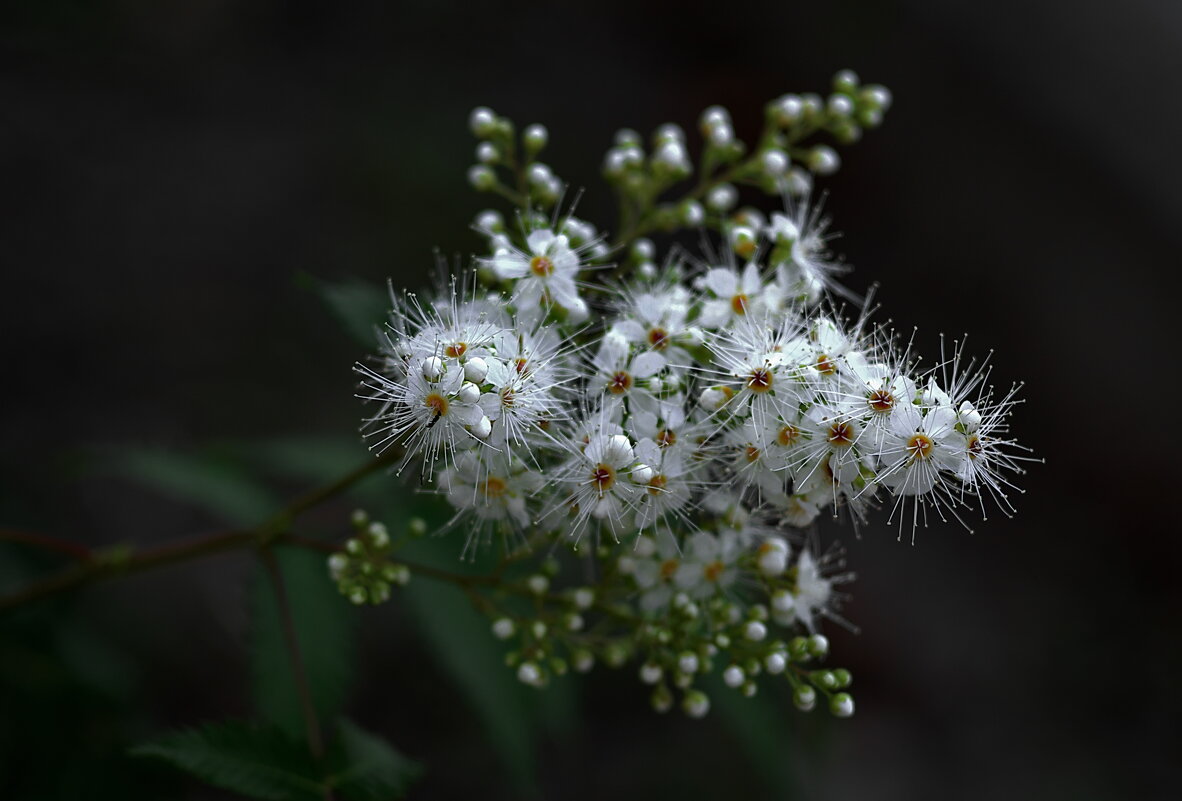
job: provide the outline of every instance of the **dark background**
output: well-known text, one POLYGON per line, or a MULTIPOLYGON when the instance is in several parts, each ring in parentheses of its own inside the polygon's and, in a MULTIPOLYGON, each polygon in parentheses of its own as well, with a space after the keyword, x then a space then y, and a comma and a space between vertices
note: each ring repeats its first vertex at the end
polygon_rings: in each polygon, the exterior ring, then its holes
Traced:
MULTIPOLYGON (((760 698, 786 734, 756 754, 721 723, 651 715, 632 676, 597 675, 583 686, 578 725, 544 740, 536 785, 542 798, 781 796, 761 762, 782 761, 801 797, 820 799, 1150 799, 1176 794, 1180 702, 1175 451, 1177 272, 1182 208, 1182 8, 1165 3, 881 2, 477 6, 470 3, 88 3, 51 1, 9 4, 0 41, 0 389, 0 521, 92 543, 157 542, 219 525, 221 521, 98 469, 96 455, 142 445, 184 452, 220 443, 293 435, 347 436, 360 416, 349 366, 362 354, 294 275, 420 284, 434 253, 468 254, 479 246, 467 223, 488 202, 465 184, 474 146, 465 116, 479 102, 552 133, 545 160, 574 186, 587 188, 580 212, 603 225, 615 217, 597 167, 616 127, 691 126, 708 103, 727 104, 743 139, 757 134, 763 102, 786 91, 826 91, 831 73, 846 66, 895 92, 885 126, 843 152, 844 169, 823 183, 857 289, 880 280, 883 316, 919 329, 918 348, 934 355, 938 333, 971 332, 972 350, 995 349, 997 383, 1027 382, 1015 429, 1048 463, 1031 469, 1015 520, 998 514, 971 535, 952 525, 921 531, 914 548, 881 525, 846 545, 860 577, 849 613, 864 633, 834 636, 837 658, 857 676, 858 716, 837 726, 801 716, 775 696, 760 698)), ((49 797, 44 773, 75 773, 90 797, 155 797, 222 797, 122 760, 124 747, 168 728, 250 711, 243 680, 245 556, 229 556, 88 589, 20 630, 23 667, 10 660, 2 676, 0 796, 49 797), (107 689, 86 693, 37 678, 63 669, 35 635, 61 623, 109 656, 107 689)), ((399 611, 363 616, 362 678, 349 708, 429 769, 413 797, 522 798, 471 716, 399 611)), ((0 559, 40 567, 54 563, 9 547, 0 559)))

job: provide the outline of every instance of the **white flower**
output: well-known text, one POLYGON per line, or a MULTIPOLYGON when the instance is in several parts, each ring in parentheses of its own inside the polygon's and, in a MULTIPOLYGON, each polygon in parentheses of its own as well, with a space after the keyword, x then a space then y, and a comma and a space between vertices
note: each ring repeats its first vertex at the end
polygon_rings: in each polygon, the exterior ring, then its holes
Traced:
POLYGON ((673 576, 674 585, 695 599, 706 598, 723 591, 736 581, 739 575, 737 562, 743 550, 738 536, 732 532, 724 532, 717 535, 700 530, 688 538, 685 557, 681 562, 673 576))
POLYGON ((655 536, 643 535, 638 539, 635 547, 634 564, 631 574, 637 586, 642 592, 638 604, 642 610, 650 612, 666 607, 672 599, 675 587, 674 580, 681 565, 681 554, 676 540, 672 534, 666 533, 655 536))
POLYGON ((577 540, 588 523, 594 520, 616 536, 629 529, 641 493, 645 491, 653 473, 651 468, 638 461, 633 441, 602 411, 587 421, 587 434, 584 439, 568 445, 571 455, 556 477, 569 488, 565 496, 550 514, 561 512, 569 516, 569 535, 577 540))
POLYGON ((617 333, 633 345, 650 349, 662 355, 669 366, 678 371, 683 371, 693 364, 693 358, 685 347, 701 341, 702 331, 687 323, 692 298, 684 287, 674 286, 660 290, 626 294, 620 315, 611 325, 609 330, 617 333))
POLYGON ((511 246, 499 249, 492 258, 484 261, 500 279, 514 282, 513 301, 523 313, 556 305, 565 311, 573 322, 580 322, 588 317, 588 305, 579 295, 576 279, 582 266, 578 251, 571 248, 568 237, 564 234, 556 234, 548 229, 537 229, 527 236, 527 250, 523 251, 511 246))
POLYGON ((794 582, 787 595, 777 594, 772 610, 773 619, 778 623, 786 626, 798 622, 811 632, 815 633, 819 616, 829 617, 848 626, 836 613, 836 607, 842 596, 835 590, 835 586, 853 580, 853 574, 831 574, 832 565, 832 558, 824 557, 818 560, 806 546, 801 552, 794 568, 794 582))
POLYGON ((663 447, 652 439, 641 439, 636 446, 636 458, 651 471, 636 504, 636 525, 643 531, 673 513, 685 519, 684 511, 701 482, 693 474, 702 466, 691 457, 687 459, 687 448, 663 447))
POLYGON ((658 351, 644 349, 634 352, 629 342, 622 334, 613 330, 604 334, 600 347, 589 363, 594 375, 589 382, 592 390, 604 393, 603 397, 612 409, 629 401, 629 409, 635 411, 641 410, 654 411, 657 406, 657 393, 663 389, 663 384, 658 374, 664 370, 666 363, 665 357, 658 351))
MULTIPOLYGON (((546 484, 540 473, 529 470, 524 462, 511 463, 504 455, 488 448, 466 452, 456 459, 456 464, 440 473, 438 484, 447 500, 459 513, 472 515, 480 524, 474 529, 470 529, 466 551, 485 538, 484 534, 493 529, 519 539, 533 524, 530 506, 536 492, 546 484)), ((453 525, 461 518, 458 513, 453 525)))
POLYGON ((780 448, 775 445, 781 427, 778 417, 767 417, 759 421, 750 417, 736 428, 727 431, 724 438, 732 455, 730 461, 731 469, 743 481, 744 485, 756 487, 762 497, 769 498, 783 492, 789 475, 785 470, 786 465, 780 448))
POLYGON ((885 437, 879 457, 883 464, 877 475, 877 481, 890 489, 896 499, 892 512, 892 518, 898 515, 901 538, 908 503, 910 498, 912 539, 920 522, 927 523, 926 510, 931 505, 944 520, 946 511, 959 520, 955 507, 958 503, 950 483, 964 456, 964 443, 956 429, 957 419, 956 412, 948 406, 940 405, 929 407, 912 404, 897 408, 891 416, 889 434, 885 437))
POLYGON ((496 339, 496 358, 489 359, 484 366, 483 392, 479 400, 480 406, 493 425, 493 435, 489 440, 490 445, 507 452, 512 459, 517 448, 525 449, 534 463, 538 462, 538 449, 558 447, 550 431, 554 425, 568 419, 569 413, 565 396, 571 392, 570 386, 577 374, 568 365, 568 354, 563 343, 552 330, 540 329, 532 331, 520 329, 516 332, 506 331, 496 339))
POLYGON ((710 269, 699 279, 700 287, 710 293, 703 299, 697 323, 706 328, 724 328, 737 318, 761 317, 780 308, 780 293, 774 285, 766 285, 755 262, 749 262, 741 272, 731 267, 718 267, 710 269))
MULTIPOLYGON (((363 431, 372 449, 380 453, 393 445, 404 446, 405 452, 399 471, 413 458, 423 458, 423 474, 429 477, 434 469, 435 462, 442 456, 445 461, 452 461, 459 449, 488 433, 488 422, 481 408, 464 389, 464 369, 458 364, 442 365, 434 381, 425 377, 421 362, 403 378, 388 378, 361 364, 356 367, 363 377, 361 397, 381 403, 380 411, 366 421, 363 431)), ((436 373, 434 367, 428 373, 436 373)))
POLYGON ((787 316, 776 328, 770 328, 760 321, 747 319, 721 332, 706 342, 713 355, 718 368, 702 371, 710 382, 718 381, 725 399, 719 407, 734 415, 751 415, 761 426, 784 413, 790 415, 805 400, 811 399, 811 389, 807 383, 801 364, 807 360, 808 344, 798 333, 798 323, 787 316))
POLYGON ((786 297, 803 298, 814 304, 828 291, 851 298, 853 294, 837 282, 837 278, 850 270, 849 266, 833 258, 828 249, 827 242, 830 237, 827 233, 829 220, 821 216, 820 205, 812 206, 807 197, 797 202, 789 201, 784 214, 773 214, 766 232, 773 245, 769 260, 776 271, 776 284, 786 297))

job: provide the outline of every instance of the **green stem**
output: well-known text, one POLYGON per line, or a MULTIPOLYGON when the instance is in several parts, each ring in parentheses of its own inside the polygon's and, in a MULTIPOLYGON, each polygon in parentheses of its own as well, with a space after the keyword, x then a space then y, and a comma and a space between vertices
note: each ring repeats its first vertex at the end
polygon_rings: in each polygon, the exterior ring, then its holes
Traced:
POLYGON ((112 577, 145 571, 156 567, 184 562, 243 547, 264 547, 284 539, 295 517, 341 493, 369 475, 394 463, 401 455, 398 449, 392 448, 379 458, 371 460, 339 479, 300 496, 278 513, 258 527, 251 529, 226 531, 182 540, 155 547, 136 550, 125 546, 119 546, 93 554, 91 558, 31 583, 22 589, 0 598, 0 613, 48 597, 112 577))

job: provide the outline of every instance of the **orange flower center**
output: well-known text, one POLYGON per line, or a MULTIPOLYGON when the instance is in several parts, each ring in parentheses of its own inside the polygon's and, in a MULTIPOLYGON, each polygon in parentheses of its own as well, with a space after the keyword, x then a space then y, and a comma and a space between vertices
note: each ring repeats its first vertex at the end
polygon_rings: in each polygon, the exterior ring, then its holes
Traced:
POLYGON ((669 344, 669 335, 665 330, 659 327, 653 327, 648 334, 648 340, 653 349, 658 350, 663 350, 667 348, 669 344))
POLYGON ((608 390, 613 394, 619 395, 628 391, 633 386, 633 380, 629 373, 622 371, 618 371, 609 379, 608 390))
POLYGON ((707 581, 716 582, 724 571, 725 567, 723 562, 717 560, 707 564, 704 568, 704 576, 707 581))
POLYGON ((837 371, 837 365, 829 355, 825 354, 820 354, 817 359, 814 366, 817 371, 826 375, 834 375, 837 371))
POLYGON ((505 491, 507 486, 504 480, 494 476, 490 476, 484 483, 484 496, 491 498, 496 498, 501 496, 505 491))
POLYGON ((760 458, 760 448, 750 445, 745 448, 745 457, 749 463, 754 463, 760 458))
POLYGON ((667 478, 663 475, 658 474, 653 476, 648 483, 648 492, 650 495, 657 496, 663 493, 667 484, 667 478))
POLYGON ((921 433, 917 433, 908 440, 906 447, 907 452, 911 455, 912 459, 925 460, 930 456, 934 448, 934 443, 929 437, 921 433))
POLYGON ((679 563, 677 559, 668 559, 661 563, 660 568, 660 575, 662 579, 667 581, 673 578, 679 566, 679 563))
POLYGON ((758 393, 767 392, 771 387, 773 383, 773 374, 768 368, 757 368, 749 375, 746 386, 753 392, 758 393))
POLYGON ((599 491, 601 493, 605 492, 611 488, 615 483, 616 475, 615 470, 608 465, 601 463, 596 466, 591 475, 591 481, 599 491))
POLYGON ((656 435, 656 443, 663 448, 669 447, 675 444, 677 440, 677 435, 675 431, 668 429, 663 429, 656 435))
POLYGON ((982 455, 984 450, 984 446, 982 440, 976 434, 968 436, 967 449, 970 459, 976 459, 982 455))
POLYGON ((749 302, 749 297, 745 294, 741 293, 733 296, 731 300, 731 305, 735 314, 742 315, 746 315, 749 302))
POLYGON ((800 430, 795 426, 791 424, 786 424, 779 432, 777 436, 777 442, 782 446, 786 447, 792 444, 800 435, 800 430))
POLYGON ((467 350, 467 345, 463 342, 456 342, 446 347, 445 352, 448 357, 455 358, 461 358, 467 350))
POLYGON ((854 437, 854 433, 853 426, 848 422, 835 422, 830 425, 827 440, 830 445, 841 447, 847 447, 853 443, 854 437))
POLYGON ((870 393, 867 398, 867 402, 870 408, 876 412, 890 412, 896 402, 893 396, 888 390, 883 389, 879 389, 870 393))
POLYGON ((424 405, 434 413, 438 417, 448 414, 449 405, 448 400, 438 393, 431 393, 424 399, 424 405))
POLYGON ((544 256, 536 256, 530 261, 529 270, 536 276, 540 278, 545 278, 551 275, 554 270, 554 266, 551 260, 544 256))

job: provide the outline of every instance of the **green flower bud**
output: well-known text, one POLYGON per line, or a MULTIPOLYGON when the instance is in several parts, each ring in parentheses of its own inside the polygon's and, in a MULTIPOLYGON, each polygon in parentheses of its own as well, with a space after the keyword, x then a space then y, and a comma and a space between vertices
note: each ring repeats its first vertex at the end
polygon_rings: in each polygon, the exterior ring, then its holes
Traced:
POLYGON ((543 149, 548 143, 548 131, 545 126, 538 124, 532 124, 525 129, 522 136, 523 144, 527 153, 532 155, 537 153, 543 149))
POLYGON ((484 165, 475 165, 468 170, 468 180, 472 187, 479 191, 489 191, 496 185, 496 177, 492 169, 484 165))
POLYGON ((793 695, 793 702, 797 709, 807 712, 812 710, 815 706, 816 702, 816 691, 812 687, 805 685, 801 685, 795 688, 793 695))
POLYGON ((842 692, 832 696, 829 703, 830 711, 834 716, 844 718, 851 717, 854 713, 854 700, 850 694, 842 692))

